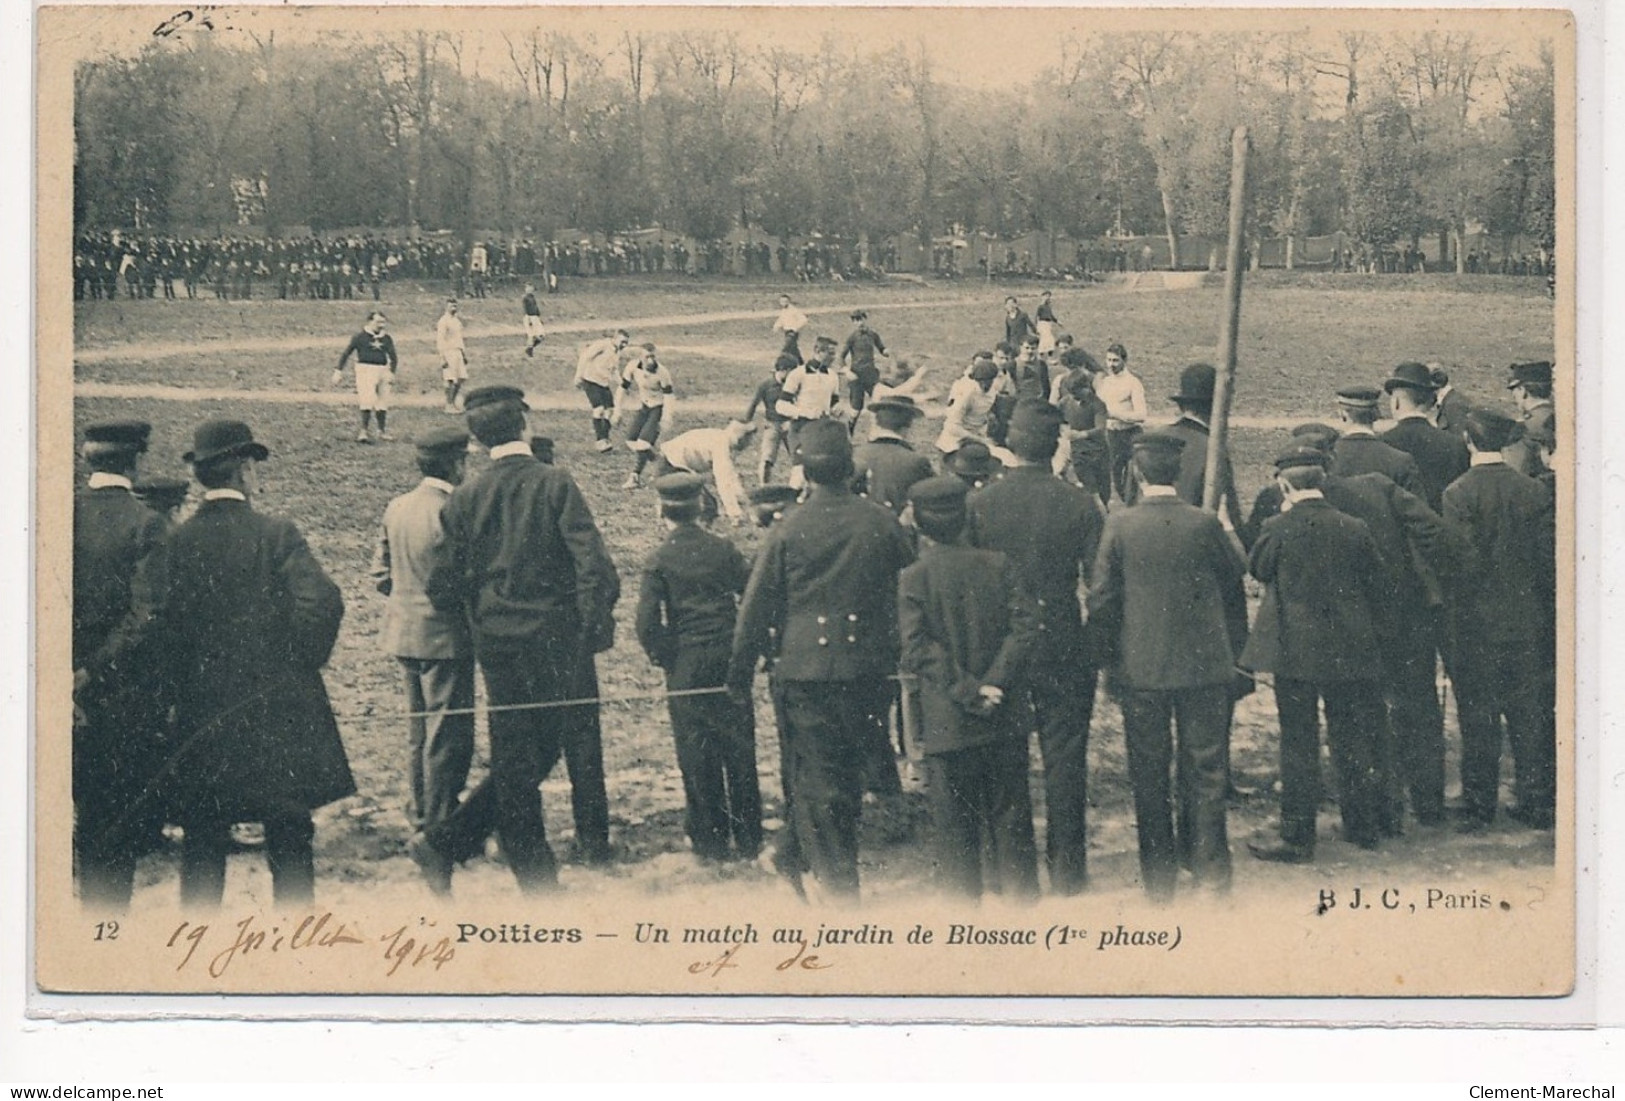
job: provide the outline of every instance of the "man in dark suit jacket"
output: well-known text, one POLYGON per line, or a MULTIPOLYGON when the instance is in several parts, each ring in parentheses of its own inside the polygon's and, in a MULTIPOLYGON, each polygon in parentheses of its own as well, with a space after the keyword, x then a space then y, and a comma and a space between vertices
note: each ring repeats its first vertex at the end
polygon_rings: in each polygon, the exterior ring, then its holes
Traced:
POLYGON ((1501 455, 1516 426, 1511 416, 1491 408, 1475 408, 1467 419, 1467 441, 1472 454, 1472 468, 1444 492, 1444 518, 1467 535, 1471 545, 1470 567, 1457 578, 1455 601, 1456 655, 1455 686, 1462 737, 1462 783, 1468 830, 1492 824, 1498 806, 1502 720, 1514 754, 1518 821, 1549 829, 1555 806, 1555 726, 1543 711, 1542 666, 1552 658, 1536 653, 1540 642, 1556 636, 1552 627, 1555 554, 1551 496, 1536 482, 1506 465, 1501 455))
POLYGON ((1035 656, 1015 689, 1018 701, 1030 705, 1036 719, 1044 771, 1046 822, 1046 856, 1052 893, 1074 895, 1087 885, 1087 746, 1095 694, 1097 662, 1086 641, 1079 599, 1080 585, 1086 585, 1104 524, 1104 511, 1097 497, 1052 474, 1051 461, 1059 442, 1061 411, 1048 403, 1024 399, 1013 412, 1007 444, 1020 463, 969 497, 968 540, 972 546, 1004 552, 1018 582, 1039 604, 1039 633, 1035 656))
POLYGON ((1226 827, 1227 751, 1235 661, 1246 636, 1246 601, 1242 583, 1245 565, 1216 517, 1182 501, 1175 490, 1185 443, 1181 437, 1154 430, 1136 438, 1132 466, 1140 486, 1139 503, 1108 516, 1096 562, 1088 602, 1090 631, 1099 633, 1112 655, 1113 674, 1122 711, 1136 811, 1142 881, 1153 900, 1170 900, 1183 857, 1203 885, 1227 891, 1232 874, 1226 827), (1179 784, 1176 794, 1171 775, 1177 753, 1179 784), (1170 723, 1178 726, 1177 751, 1170 723))
POLYGON ((1345 428, 1334 446, 1331 473, 1344 476, 1375 472, 1387 476, 1402 488, 1425 499, 1426 493, 1416 462, 1410 455, 1381 441, 1375 432, 1380 392, 1375 387, 1355 386, 1337 391, 1339 409, 1345 428))
POLYGON ((1032 900, 1039 896, 1026 730, 1014 693, 1038 637, 1036 603, 1018 582, 1004 553, 971 548, 963 543, 968 487, 957 477, 946 475, 917 482, 910 493, 915 523, 924 538, 920 558, 899 576, 899 610, 903 673, 915 675, 921 708, 920 743, 936 829, 936 874, 939 886, 951 893, 975 899, 983 893, 984 877, 1005 897, 1032 900), (983 866, 983 833, 990 838, 988 867, 983 866))
POLYGON ((1390 397, 1395 426, 1380 436, 1381 441, 1412 456, 1415 461, 1429 508, 1436 512, 1441 508, 1443 489, 1468 469, 1468 456, 1465 444, 1458 433, 1454 435, 1435 426, 1430 419, 1435 409, 1435 388, 1427 368, 1419 363, 1403 363, 1396 367, 1384 386, 1390 397))
POLYGON ((1245 669, 1273 673, 1281 733, 1281 829, 1278 843, 1248 845, 1256 857, 1302 864, 1314 858, 1316 813, 1321 802, 1317 706, 1324 700, 1328 739, 1339 780, 1339 802, 1345 839, 1364 848, 1376 848, 1381 834, 1384 796, 1378 754, 1386 719, 1383 707, 1381 646, 1391 632, 1385 620, 1389 576, 1366 524, 1332 506, 1321 493, 1325 457, 1319 450, 1292 445, 1276 459, 1277 477, 1285 502, 1283 513, 1266 522, 1251 555, 1250 570, 1267 587, 1240 660, 1245 669))
POLYGON ((1503 453, 1507 465, 1531 477, 1537 477, 1542 471, 1536 444, 1527 442, 1527 437, 1532 429, 1541 434, 1555 428, 1555 408, 1552 401, 1552 366, 1550 362, 1537 361, 1514 364, 1511 369, 1511 378, 1507 385, 1518 407, 1521 420, 1503 453))
MULTIPOLYGON (((1387 579, 1385 612, 1395 631, 1382 647, 1389 720, 1386 736, 1377 749, 1386 797, 1382 822, 1385 833, 1397 834, 1401 828, 1406 790, 1418 820, 1427 826, 1443 823, 1445 744, 1437 687, 1437 670, 1444 602, 1444 580, 1459 571, 1465 552, 1462 540, 1419 498, 1403 490, 1382 474, 1372 473, 1346 477, 1327 474, 1320 488, 1326 502, 1366 524, 1377 544, 1387 579)), ((1255 546, 1265 523, 1281 511, 1282 493, 1278 482, 1262 489, 1241 535, 1245 547, 1255 546)), ((1336 432, 1328 426, 1308 423, 1292 430, 1293 442, 1321 455, 1321 465, 1329 465, 1336 432)))
POLYGON ((854 902, 859 893, 858 836, 864 765, 890 706, 898 657, 895 577, 914 557, 908 536, 890 510, 851 494, 852 454, 849 433, 839 421, 809 422, 797 436, 797 456, 813 488, 807 499, 770 528, 742 601, 733 638, 727 683, 736 700, 746 701, 758 659, 771 658, 781 718, 781 753, 786 756, 794 841, 820 885, 834 898, 854 902))
POLYGON ((1436 427, 1457 438, 1465 429, 1465 418, 1471 407, 1467 398, 1451 384, 1449 371, 1443 364, 1433 363, 1428 365, 1430 379, 1436 388, 1435 395, 1436 403, 1433 419, 1436 427))
POLYGON ((262 822, 275 900, 280 904, 309 903, 314 894, 312 810, 356 791, 320 670, 331 653, 344 612, 343 599, 291 522, 253 511, 249 501, 258 483, 254 465, 270 456, 243 422, 214 419, 196 428, 194 448, 185 457, 205 492, 199 510, 170 536, 168 585, 162 603, 163 651, 176 695, 177 764, 173 781, 173 813, 185 832, 181 877, 182 904, 212 906, 221 902, 232 823, 262 822))
POLYGON ((456 487, 442 510, 445 543, 426 587, 436 609, 468 616, 489 702, 490 776, 447 820, 422 834, 428 853, 413 853, 420 859, 461 861, 481 851, 486 838, 495 830, 522 892, 544 892, 557 887, 556 861, 546 837, 539 787, 582 720, 571 708, 524 708, 517 705, 577 698, 583 682, 582 655, 606 651, 613 642, 613 607, 620 593, 619 578, 588 507, 573 479, 561 468, 537 462, 528 444, 524 392, 506 385, 472 390, 464 400, 470 431, 490 452, 493 463, 483 474, 456 487))
POLYGON ((88 485, 74 500, 72 641, 76 714, 72 737, 75 861, 82 903, 117 911, 129 902, 137 860, 162 814, 147 788, 160 764, 163 698, 154 672, 153 627, 164 580, 166 521, 132 494, 139 455, 146 450, 151 427, 143 421, 115 420, 88 425, 81 452, 90 470, 88 485))
POLYGON ((868 442, 854 449, 854 492, 890 509, 897 516, 906 508, 908 488, 933 473, 930 461, 913 449, 907 439, 907 432, 923 413, 908 395, 894 395, 870 402, 868 408, 874 417, 875 425, 868 442))
MULTIPOLYGON (((1211 418, 1216 386, 1216 370, 1211 364, 1197 363, 1188 366, 1181 371, 1179 392, 1170 397, 1180 411, 1178 419, 1163 431, 1184 441, 1178 478, 1174 484, 1179 499, 1194 506, 1203 507, 1211 418)), ((1222 510, 1234 530, 1243 523, 1228 451, 1221 454, 1219 470, 1221 482, 1218 499, 1222 510)), ((1126 498, 1130 504, 1137 502, 1140 482, 1130 478, 1126 498)))

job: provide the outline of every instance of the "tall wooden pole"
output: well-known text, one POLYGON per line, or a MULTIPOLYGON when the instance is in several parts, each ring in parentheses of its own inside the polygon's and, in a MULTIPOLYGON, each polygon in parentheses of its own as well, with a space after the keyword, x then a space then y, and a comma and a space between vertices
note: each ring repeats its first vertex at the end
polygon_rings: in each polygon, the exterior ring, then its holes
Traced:
POLYGON ((1227 444, 1229 416, 1236 368, 1243 271, 1242 258, 1248 162, 1250 142, 1246 126, 1237 126, 1232 134, 1232 165, 1223 309, 1219 345, 1221 364, 1217 373, 1203 488, 1203 509, 1213 511, 1221 510, 1221 472, 1227 444))

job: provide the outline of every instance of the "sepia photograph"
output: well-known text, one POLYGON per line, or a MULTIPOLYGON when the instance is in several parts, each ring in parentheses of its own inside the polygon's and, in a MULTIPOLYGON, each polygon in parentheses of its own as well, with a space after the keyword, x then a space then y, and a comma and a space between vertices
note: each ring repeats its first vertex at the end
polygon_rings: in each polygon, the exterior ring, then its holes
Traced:
POLYGON ((1575 537, 1575 18, 1564 10, 79 6, 37 10, 34 982, 46 994, 358 994, 1563 997, 1576 985, 1575 537))

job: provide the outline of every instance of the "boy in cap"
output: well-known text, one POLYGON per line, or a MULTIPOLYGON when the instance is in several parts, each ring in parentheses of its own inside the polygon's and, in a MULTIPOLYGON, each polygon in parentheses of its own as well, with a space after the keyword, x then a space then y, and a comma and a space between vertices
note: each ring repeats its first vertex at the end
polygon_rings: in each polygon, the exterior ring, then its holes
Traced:
POLYGON ((1555 809, 1555 727, 1543 689, 1544 669, 1556 659, 1550 649, 1555 639, 1555 549, 1552 499, 1537 482, 1506 465, 1502 453, 1517 425, 1506 412, 1483 406, 1470 411, 1465 438, 1472 456, 1472 467, 1444 491, 1443 518, 1464 532, 1472 544, 1471 564, 1455 581, 1455 665, 1453 676, 1462 740, 1462 785, 1467 829, 1479 829, 1493 823, 1498 804, 1503 720, 1516 767, 1517 821, 1550 829, 1555 809))
MULTIPOLYGON (((371 570, 378 591, 388 597, 379 645, 399 663, 406 694, 412 822, 416 835, 441 826, 457 808, 466 782, 474 748, 474 655, 465 619, 435 608, 426 593, 430 571, 445 539, 440 518, 445 503, 464 476, 469 438, 467 429, 450 427, 430 431, 416 443, 416 465, 423 478, 416 488, 393 499, 386 508, 371 570)), ((445 895, 450 890, 451 864, 415 838, 410 850, 422 859, 422 869, 432 892, 445 895)))
POLYGON ((747 424, 754 423, 756 410, 760 407, 763 413, 757 468, 758 481, 763 484, 770 482, 774 463, 781 448, 788 452, 791 448, 788 419, 778 407, 785 383, 791 373, 802 364, 799 354, 794 355, 784 352, 777 357, 769 377, 760 382, 741 420, 747 424))
POLYGON ((360 424, 357 443, 372 443, 370 432, 372 420, 376 414, 379 440, 390 440, 386 425, 388 398, 398 367, 398 357, 392 337, 385 331, 387 319, 381 311, 370 312, 362 330, 354 335, 344 350, 333 373, 333 386, 342 383, 344 369, 352 355, 356 357, 355 382, 359 408, 360 424))
POLYGON ((621 374, 621 354, 629 342, 629 334, 624 330, 617 330, 600 339, 584 345, 580 351, 574 377, 575 384, 583 390, 589 401, 596 450, 601 453, 611 451, 610 431, 615 417, 615 393, 621 374))
POLYGON ((1315 854, 1315 816, 1321 801, 1318 705, 1324 703, 1328 741, 1336 769, 1344 839, 1365 849, 1375 849, 1381 836, 1386 796, 1379 758, 1385 735, 1382 646, 1389 641, 1388 576, 1367 525, 1329 505, 1320 489, 1325 478, 1323 452, 1295 443, 1276 457, 1276 476, 1283 498, 1282 513, 1265 522, 1251 556, 1250 571, 1266 588, 1240 661, 1244 669, 1273 673, 1280 725, 1281 831, 1276 842, 1248 844, 1255 857, 1276 862, 1309 863, 1315 854))
POLYGON ((922 718, 919 734, 936 831, 935 875, 941 889, 963 897, 980 898, 986 884, 1006 897, 1028 901, 1038 898, 1037 862, 1028 778, 1029 761, 1026 734, 1014 696, 1038 638, 1037 606, 1017 582, 1005 554, 964 545, 967 485, 949 474, 918 481, 908 491, 916 528, 923 537, 919 559, 899 573, 898 610, 902 647, 900 671, 916 678, 922 718), (985 868, 983 834, 990 838, 985 868))
POLYGON ((152 829, 161 826, 143 789, 159 768, 165 702, 158 691, 163 679, 151 675, 163 651, 154 643, 155 620, 165 584, 167 522, 134 496, 132 482, 149 441, 151 426, 138 420, 109 420, 88 425, 80 452, 90 472, 88 483, 74 498, 72 640, 74 722, 72 732, 73 847, 80 898, 87 907, 120 910, 130 901, 135 864, 152 829))
POLYGON ((1555 409, 1552 402, 1552 364, 1545 361, 1512 364, 1510 381, 1506 384, 1518 408, 1521 420, 1512 440, 1503 451, 1504 460, 1514 469, 1531 477, 1538 475, 1541 469, 1536 452, 1536 446, 1524 441, 1531 428, 1551 428, 1555 423, 1555 409))
POLYGON ((1359 385, 1341 388, 1335 394, 1344 427, 1332 450, 1333 460, 1330 472, 1341 477, 1368 473, 1381 473, 1409 492, 1426 499, 1426 492, 1415 459, 1405 452, 1389 445, 1378 438, 1375 431, 1381 393, 1376 387, 1359 385))
POLYGON ((1061 895, 1079 894, 1087 885, 1087 744, 1095 697, 1096 661, 1085 637, 1078 587, 1087 583, 1106 517, 1097 498, 1055 476, 1050 468, 1061 430, 1061 412, 1046 402, 1023 399, 1012 414, 1006 442, 1017 463, 998 480, 980 489, 969 501, 968 543, 976 547, 1004 553, 1017 583, 1038 602, 1042 649, 1013 690, 1022 711, 1035 717, 1044 772, 1046 818, 1046 858, 1052 892, 1061 895))
POLYGON ((1242 580, 1246 566, 1216 517, 1182 500, 1178 488, 1186 439, 1170 431, 1147 431, 1135 440, 1131 467, 1139 487, 1136 505, 1110 513, 1101 539, 1088 598, 1089 629, 1111 661, 1123 717, 1130 778, 1134 794, 1142 883, 1152 900, 1171 901, 1180 864, 1187 863, 1199 882, 1221 892, 1229 889, 1231 871, 1226 822, 1227 758, 1235 660, 1247 633, 1247 605, 1242 580))
POLYGON ((861 812, 865 765, 881 742, 897 660, 896 576, 914 557, 909 538, 889 510, 851 495, 852 457, 850 434, 838 420, 810 423, 798 433, 798 454, 812 489, 806 501, 770 528, 745 592, 735 630, 727 682, 737 701, 746 702, 758 660, 772 658, 775 687, 781 699, 781 752, 786 758, 793 841, 822 886, 837 898, 855 902, 859 891, 857 831, 861 812))
POLYGON ((627 433, 627 444, 636 456, 636 467, 623 484, 622 489, 635 489, 640 486, 642 473, 655 453, 667 402, 674 394, 674 384, 669 370, 658 361, 655 344, 644 343, 638 359, 626 367, 621 379, 617 417, 622 408, 635 397, 637 403, 627 433))
POLYGON ((189 496, 190 482, 181 478, 157 476, 138 480, 133 484, 133 491, 136 497, 149 507, 156 511, 172 524, 178 522, 180 510, 185 506, 189 496))
POLYGON ((174 690, 177 738, 186 749, 171 779, 173 814, 185 832, 181 871, 182 905, 210 907, 220 904, 233 823, 262 822, 274 899, 281 906, 308 905, 314 897, 313 810, 355 793, 355 786, 321 673, 335 643, 345 607, 338 586, 327 577, 293 522, 254 511, 250 501, 258 487, 257 466, 270 452, 240 420, 210 420, 197 427, 193 449, 184 456, 205 493, 197 512, 170 535, 169 576, 161 612, 162 651, 174 690))
POLYGON ((741 705, 720 690, 726 680, 738 600, 750 576, 750 565, 734 545, 698 525, 704 480, 692 473, 671 473, 655 479, 661 518, 668 534, 645 565, 636 617, 637 637, 647 656, 666 673, 669 710, 687 806, 686 829, 695 855, 703 861, 754 860, 762 846, 761 803, 756 765, 754 714, 750 704, 741 705), (718 688, 714 694, 679 694, 718 688))

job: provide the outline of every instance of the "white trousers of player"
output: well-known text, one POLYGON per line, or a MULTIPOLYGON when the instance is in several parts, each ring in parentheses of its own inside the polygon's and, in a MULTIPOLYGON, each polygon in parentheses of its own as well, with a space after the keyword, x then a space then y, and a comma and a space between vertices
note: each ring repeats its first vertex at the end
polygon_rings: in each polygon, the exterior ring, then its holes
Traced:
POLYGON ((442 378, 444 382, 464 381, 468 379, 468 371, 466 354, 461 348, 447 349, 443 354, 442 378))
POLYGON ((388 407, 388 399, 392 386, 392 373, 387 365, 372 365, 358 362, 355 367, 356 387, 359 409, 369 411, 386 411, 388 407))

